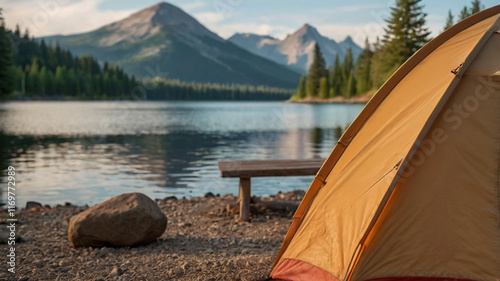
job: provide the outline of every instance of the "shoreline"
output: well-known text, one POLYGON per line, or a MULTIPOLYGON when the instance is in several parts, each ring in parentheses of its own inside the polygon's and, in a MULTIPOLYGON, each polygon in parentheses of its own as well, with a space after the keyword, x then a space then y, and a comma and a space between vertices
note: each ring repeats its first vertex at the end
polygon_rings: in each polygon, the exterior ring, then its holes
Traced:
POLYGON ((316 97, 307 97, 303 99, 301 99, 295 100, 291 99, 285 102, 295 103, 316 104, 366 104, 371 98, 374 94, 374 92, 368 92, 368 93, 362 96, 357 96, 349 98, 345 98, 341 96, 339 96, 332 98, 324 99, 316 97))
MULTIPOLYGON (((239 206, 234 195, 214 196, 210 192, 203 197, 194 197, 189 199, 169 197, 154 200, 168 219, 166 231, 155 241, 149 244, 135 247, 104 248, 74 248, 67 239, 70 217, 90 208, 86 206, 73 206, 39 207, 17 210, 18 219, 17 232, 21 237, 21 241, 16 243, 16 271, 15 275, 6 271, 0 273, 1 280, 92 280, 96 281, 113 280, 123 281, 140 280, 267 280, 272 265, 292 221, 295 210, 303 196, 304 191, 296 191, 283 194, 279 193, 275 196, 253 197, 251 222, 241 222, 237 220, 239 206)), ((7 212, 3 209, 0 224, 6 224, 7 212)))

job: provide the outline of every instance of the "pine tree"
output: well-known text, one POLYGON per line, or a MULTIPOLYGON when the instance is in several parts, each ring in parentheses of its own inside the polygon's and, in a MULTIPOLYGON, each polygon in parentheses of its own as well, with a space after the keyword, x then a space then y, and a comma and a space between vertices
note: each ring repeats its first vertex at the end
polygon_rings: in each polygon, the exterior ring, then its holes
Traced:
POLYGON ((445 24, 444 29, 443 31, 448 29, 449 28, 454 25, 454 17, 450 9, 448 12, 448 14, 445 24))
POLYGON ((333 87, 330 87, 329 92, 329 97, 331 98, 335 97, 335 92, 333 87))
POLYGON ((44 66, 43 66, 40 72, 39 79, 40 90, 40 94, 45 95, 47 94, 47 84, 50 83, 49 81, 47 68, 44 66))
POLYGON ((347 84, 345 93, 345 97, 348 98, 353 97, 356 93, 356 81, 353 72, 353 70, 352 69, 347 80, 347 84))
POLYGON ((344 59, 341 70, 342 78, 346 82, 350 73, 353 68, 354 64, 352 52, 352 50, 353 49, 349 48, 344 58, 344 59))
POLYGON ((481 3, 480 0, 473 0, 471 4, 471 7, 469 11, 470 11, 470 15, 472 15, 479 12, 484 9, 484 7, 481 3))
POLYGON ((22 93, 25 81, 25 73, 22 68, 21 66, 17 66, 16 68, 15 66, 14 79, 13 90, 18 91, 22 93))
POLYGON ((468 7, 466 6, 464 6, 459 15, 459 20, 462 20, 470 16, 471 14, 468 7))
POLYGON ((301 77, 297 91, 296 96, 300 99, 302 99, 306 97, 307 96, 306 83, 306 77, 304 76, 302 77, 301 77))
POLYGON ((391 8, 391 16, 385 21, 389 24, 385 30, 385 34, 382 40, 382 45, 376 53, 372 62, 372 75, 375 86, 379 86, 404 62, 428 41, 428 37, 430 32, 425 26, 425 19, 426 15, 423 11, 423 6, 420 4, 421 0, 396 0, 396 6, 391 8))
POLYGON ((338 52, 335 57, 334 67, 333 70, 332 77, 330 83, 331 84, 335 83, 336 82, 338 77, 341 76, 341 68, 339 60, 339 57, 338 52))
POLYGON ((56 94, 60 94, 58 95, 65 94, 66 92, 66 81, 63 73, 63 69, 61 66, 57 66, 55 76, 55 84, 56 94))
POLYGON ((12 50, 10 42, 8 38, 7 32, 2 14, 2 10, 0 7, 0 97, 6 96, 12 92, 14 86, 13 84, 14 78, 12 74, 14 71, 13 65, 12 50))
POLYGON ((328 81, 327 77, 322 77, 320 80, 319 93, 319 97, 323 99, 325 99, 329 97, 329 90, 328 81))
POLYGON ((26 88, 27 92, 31 93, 32 94, 36 94, 40 93, 41 88, 40 86, 39 65, 38 59, 34 59, 27 76, 26 88))
POLYGON ((310 67, 307 77, 307 92, 308 96, 313 96, 313 97, 318 95, 320 79, 327 76, 324 59, 318 44, 315 44, 314 50, 313 61, 310 67))
POLYGON ((354 65, 352 52, 351 48, 349 48, 344 59, 344 61, 341 68, 341 80, 340 91, 345 95, 348 89, 348 82, 349 76, 354 69, 354 65))
POLYGON ((427 42, 430 32, 428 28, 424 27, 426 14, 422 11, 424 6, 420 5, 421 0, 396 0, 396 7, 391 7, 391 17, 387 20, 388 26, 385 30, 386 34, 384 35, 383 42, 388 51, 394 55, 393 61, 400 64, 404 62, 427 42))
POLYGON ((40 53, 42 64, 43 65, 45 66, 48 65, 49 61, 49 57, 48 48, 44 40, 42 39, 40 43, 40 48, 39 46, 40 52, 40 53))
POLYGON ((358 78, 356 87, 358 95, 363 95, 371 89, 371 81, 370 77, 371 67, 371 62, 373 54, 370 49, 370 45, 368 40, 366 37, 365 44, 365 48, 363 54, 358 57, 358 61, 357 63, 358 67, 356 73, 358 78))
POLYGON ((330 97, 334 97, 335 96, 340 95, 340 90, 342 83, 342 71, 339 60, 339 56, 340 55, 336 54, 333 68, 329 74, 329 83, 330 89, 329 93, 330 97))
POLYGON ((481 11, 484 7, 481 3, 480 0, 473 0, 471 3, 471 7, 464 6, 459 15, 459 20, 462 20, 472 15, 481 11))

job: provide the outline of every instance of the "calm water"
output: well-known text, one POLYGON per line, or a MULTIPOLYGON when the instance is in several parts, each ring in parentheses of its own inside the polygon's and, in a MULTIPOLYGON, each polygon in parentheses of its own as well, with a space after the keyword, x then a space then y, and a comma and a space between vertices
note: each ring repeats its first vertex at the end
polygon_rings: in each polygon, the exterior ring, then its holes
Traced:
MULTIPOLYGON (((362 105, 312 105, 275 102, 14 102, 0 104, 0 131, 1 203, 6 202, 7 165, 16 167, 17 195, 18 207, 24 207, 27 200, 53 205, 66 202, 81 205, 85 204, 94 205, 123 192, 140 191, 154 198, 162 198, 173 195, 179 197, 201 196, 208 191, 221 194, 232 193, 237 195, 238 179, 220 178, 217 162, 222 160, 243 159, 303 159, 327 157, 341 134, 362 109, 362 105)), ((284 178, 252 178, 252 194, 265 195, 308 187, 313 177, 288 177, 284 178)))

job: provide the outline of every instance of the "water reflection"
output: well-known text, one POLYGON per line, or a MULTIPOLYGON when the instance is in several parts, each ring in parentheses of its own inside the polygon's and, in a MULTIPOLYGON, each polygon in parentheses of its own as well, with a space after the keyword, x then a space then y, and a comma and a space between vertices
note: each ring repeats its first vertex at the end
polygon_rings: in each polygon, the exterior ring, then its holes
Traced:
MULTIPOLYGON (((139 103, 127 108, 115 104, 101 103, 21 103, 0 105, 0 166, 2 170, 1 182, 6 183, 5 171, 8 165, 16 166, 17 172, 19 206, 24 206, 24 201, 33 200, 48 204, 68 202, 76 204, 94 204, 124 192, 141 191, 154 198, 162 198, 169 195, 184 196, 199 196, 209 191, 223 194, 237 192, 237 179, 220 179, 217 161, 235 159, 301 159, 326 157, 337 141, 342 131, 356 115, 362 107, 293 105, 274 103, 139 103), (129 111, 117 114, 116 108, 129 111), (317 119, 318 110, 323 115, 323 119, 317 119), (71 111, 75 112, 69 119, 66 115, 71 111), (105 128, 95 124, 107 124, 105 128), (117 115, 122 117, 105 119, 117 115), (44 118, 35 112, 43 113, 44 118)), ((253 180, 252 193, 261 195, 307 187, 312 178, 306 177, 264 178, 253 180)))

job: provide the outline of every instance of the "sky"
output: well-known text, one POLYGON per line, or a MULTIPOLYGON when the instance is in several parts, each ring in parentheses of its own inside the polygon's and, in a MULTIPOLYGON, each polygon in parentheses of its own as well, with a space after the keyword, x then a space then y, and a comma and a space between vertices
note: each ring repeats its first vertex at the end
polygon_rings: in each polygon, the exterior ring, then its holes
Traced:
MULTIPOLYGON (((269 35, 282 39, 296 30, 306 23, 316 27, 322 35, 338 41, 344 40, 347 36, 351 36, 355 42, 363 47, 366 37, 373 43, 377 37, 384 34, 385 19, 390 15, 390 7, 394 5, 395 0, 352 0, 348 1, 328 0, 169 0, 168 2, 179 7, 191 15, 208 28, 222 37, 227 38, 237 32, 244 33, 248 32, 264 35, 269 35)), ((24 31, 26 27, 35 37, 59 34, 67 35, 91 31, 102 26, 127 17, 137 11, 156 4, 160 0, 0 0, 0 8, 4 9, 3 13, 7 27, 12 28, 18 23, 24 31)), ((450 9, 454 15, 458 15, 463 6, 470 5, 471 0, 422 0, 428 26, 434 37, 442 31, 447 14, 450 9)), ((487 8, 500 4, 498 0, 482 0, 481 3, 487 8)))

